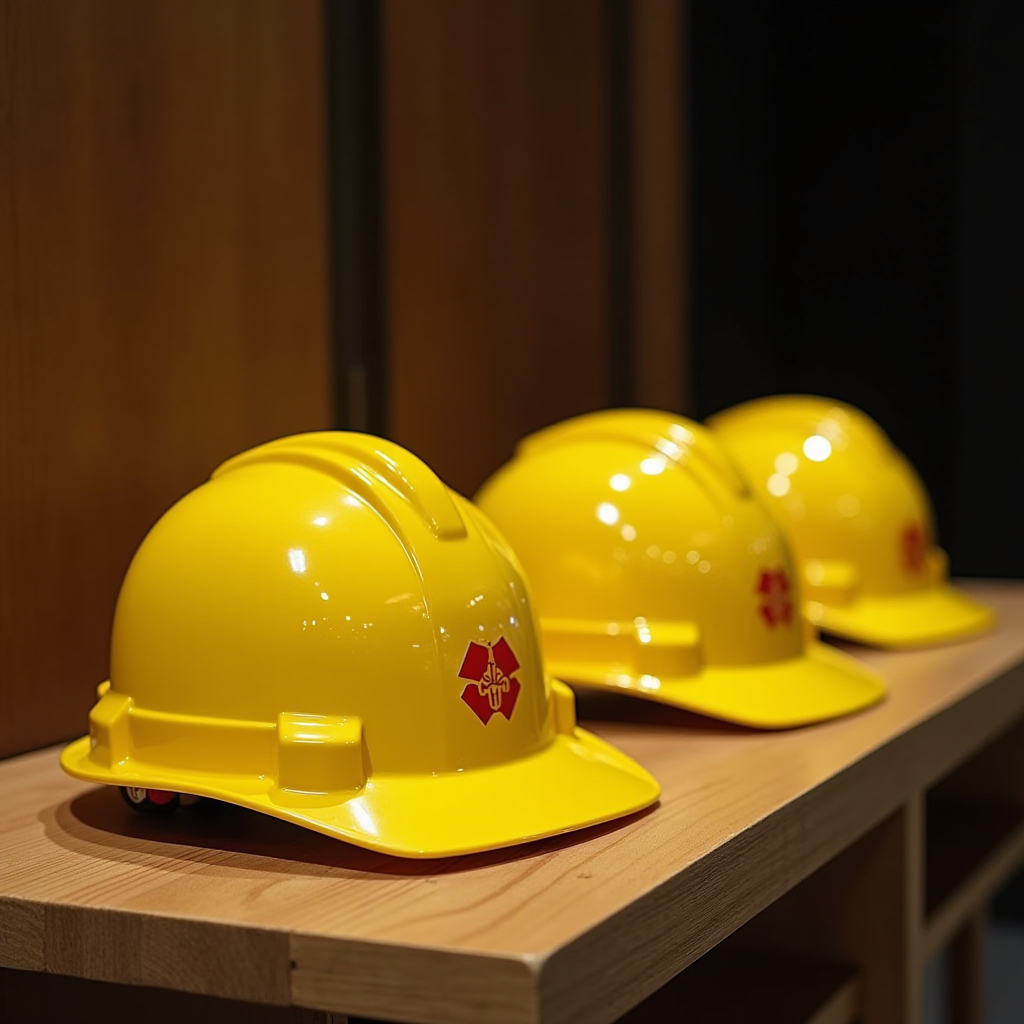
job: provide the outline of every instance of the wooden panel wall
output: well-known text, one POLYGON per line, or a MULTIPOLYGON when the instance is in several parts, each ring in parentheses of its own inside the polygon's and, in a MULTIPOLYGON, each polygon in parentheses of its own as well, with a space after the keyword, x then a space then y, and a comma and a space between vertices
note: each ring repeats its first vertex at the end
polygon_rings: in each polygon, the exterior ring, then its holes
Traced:
POLYGON ((0 756, 82 733, 96 684, 105 677, 112 607, 122 574, 143 533, 166 507, 230 454, 274 435, 328 425, 328 397, 322 13, 318 0, 0 0, 0 642, 0 756))
POLYGON ((605 57, 604 6, 591 0, 384 0, 383 45, 389 433, 429 462, 449 484, 469 495, 509 454, 520 435, 559 418, 605 405, 609 395, 605 57))

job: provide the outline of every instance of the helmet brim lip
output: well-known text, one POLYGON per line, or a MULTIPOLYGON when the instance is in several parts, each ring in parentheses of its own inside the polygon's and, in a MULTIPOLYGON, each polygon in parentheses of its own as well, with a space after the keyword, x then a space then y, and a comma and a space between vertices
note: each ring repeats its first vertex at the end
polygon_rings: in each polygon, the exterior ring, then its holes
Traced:
POLYGON ((840 638, 878 647, 898 649, 930 646, 967 640, 987 632, 993 628, 996 618, 994 611, 944 581, 924 589, 895 595, 864 595, 847 606, 814 605, 807 616, 823 631, 840 638))
POLYGON ((87 735, 71 744, 60 757, 64 770, 78 779, 111 785, 135 785, 213 798, 256 810, 370 850, 407 858, 438 858, 497 850, 613 821, 652 806, 660 797, 660 786, 644 768, 600 738, 578 727, 571 735, 559 734, 542 750, 505 764, 434 775, 372 775, 362 789, 343 801, 320 806, 291 806, 276 798, 271 786, 258 780, 179 772, 129 760, 112 770, 98 765, 90 756, 90 739, 87 735))
POLYGON ((868 708, 883 699, 888 690, 881 676, 852 657, 819 642, 808 643, 802 656, 772 662, 740 666, 707 666, 697 674, 679 678, 662 678, 655 688, 650 677, 640 679, 625 675, 587 675, 586 670, 566 665, 551 665, 551 669, 576 685, 627 694, 755 729, 775 730, 797 727, 837 718, 868 708))

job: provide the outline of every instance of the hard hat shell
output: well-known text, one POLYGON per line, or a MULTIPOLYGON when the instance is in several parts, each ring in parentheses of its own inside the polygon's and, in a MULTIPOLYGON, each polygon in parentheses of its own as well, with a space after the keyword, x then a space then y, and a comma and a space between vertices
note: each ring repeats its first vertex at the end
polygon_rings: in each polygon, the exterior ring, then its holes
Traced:
POLYGON ((612 410, 580 416, 541 431, 521 441, 512 460, 487 481, 475 499, 508 539, 527 570, 540 619, 548 669, 575 683, 621 691, 756 727, 791 727, 848 713, 880 700, 885 691, 881 679, 851 658, 808 639, 796 612, 796 583, 782 535, 710 433, 700 425, 663 411, 612 410))
POLYGON ((414 857, 440 856, 497 848, 613 819, 652 804, 660 790, 651 775, 613 747, 576 726, 572 692, 544 676, 528 594, 516 558, 484 515, 445 486, 419 459, 392 443, 357 433, 325 432, 283 438, 232 458, 164 515, 140 545, 118 598, 112 640, 111 676, 90 716, 90 734, 65 749, 61 764, 70 775, 90 781, 181 792, 231 801, 382 852, 414 857))
POLYGON ((801 570, 807 619, 830 634, 883 647, 909 647, 968 638, 991 628, 994 613, 948 584, 946 555, 935 543, 934 517, 925 488, 913 467, 872 419, 852 407, 830 399, 810 396, 778 396, 750 401, 710 417, 709 424, 783 528, 801 570))

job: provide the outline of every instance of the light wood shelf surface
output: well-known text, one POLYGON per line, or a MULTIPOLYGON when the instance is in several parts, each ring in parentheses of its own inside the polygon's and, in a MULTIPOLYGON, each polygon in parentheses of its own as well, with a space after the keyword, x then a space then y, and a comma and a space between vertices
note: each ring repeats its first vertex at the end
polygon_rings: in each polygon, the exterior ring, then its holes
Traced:
POLYGON ((53 749, 0 763, 0 966, 171 988, 264 1003, 302 1006, 395 1020, 441 1022, 613 1021, 1024 715, 1024 584, 974 582, 964 586, 999 610, 1000 626, 988 637, 939 649, 894 653, 849 649, 887 674, 892 693, 884 703, 852 718, 783 733, 757 734, 618 696, 580 701, 586 723, 645 765, 663 784, 660 806, 625 823, 499 853, 433 862, 406 862, 362 851, 290 825, 231 807, 200 807, 163 820, 135 817, 115 793, 64 777, 53 749))

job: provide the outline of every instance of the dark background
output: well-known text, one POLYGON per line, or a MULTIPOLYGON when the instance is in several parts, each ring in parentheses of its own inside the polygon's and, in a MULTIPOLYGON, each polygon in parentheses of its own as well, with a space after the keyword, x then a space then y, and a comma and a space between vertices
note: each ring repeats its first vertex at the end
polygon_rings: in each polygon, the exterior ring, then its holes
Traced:
POLYGON ((780 392, 818 393, 848 401, 872 415, 921 471, 936 507, 940 536, 957 575, 1024 576, 1019 475, 1022 467, 1021 344, 1024 339, 1024 4, 1016 2, 864 2, 860 0, 694 0, 690 8, 692 338, 692 413, 699 418, 751 397, 780 392))
POLYGON ((114 599, 131 555, 158 515, 232 454, 281 434, 332 427, 381 432, 418 453, 454 488, 471 496, 525 434, 565 417, 619 403, 671 409, 697 418, 756 395, 799 390, 845 399, 874 416, 919 468, 935 502, 941 538, 957 575, 1024 576, 1018 497, 1024 214, 1024 2, 860 0, 217 0, 0 1, 0 208, 0 492, 0 756, 37 748, 78 734, 106 668, 114 599))

